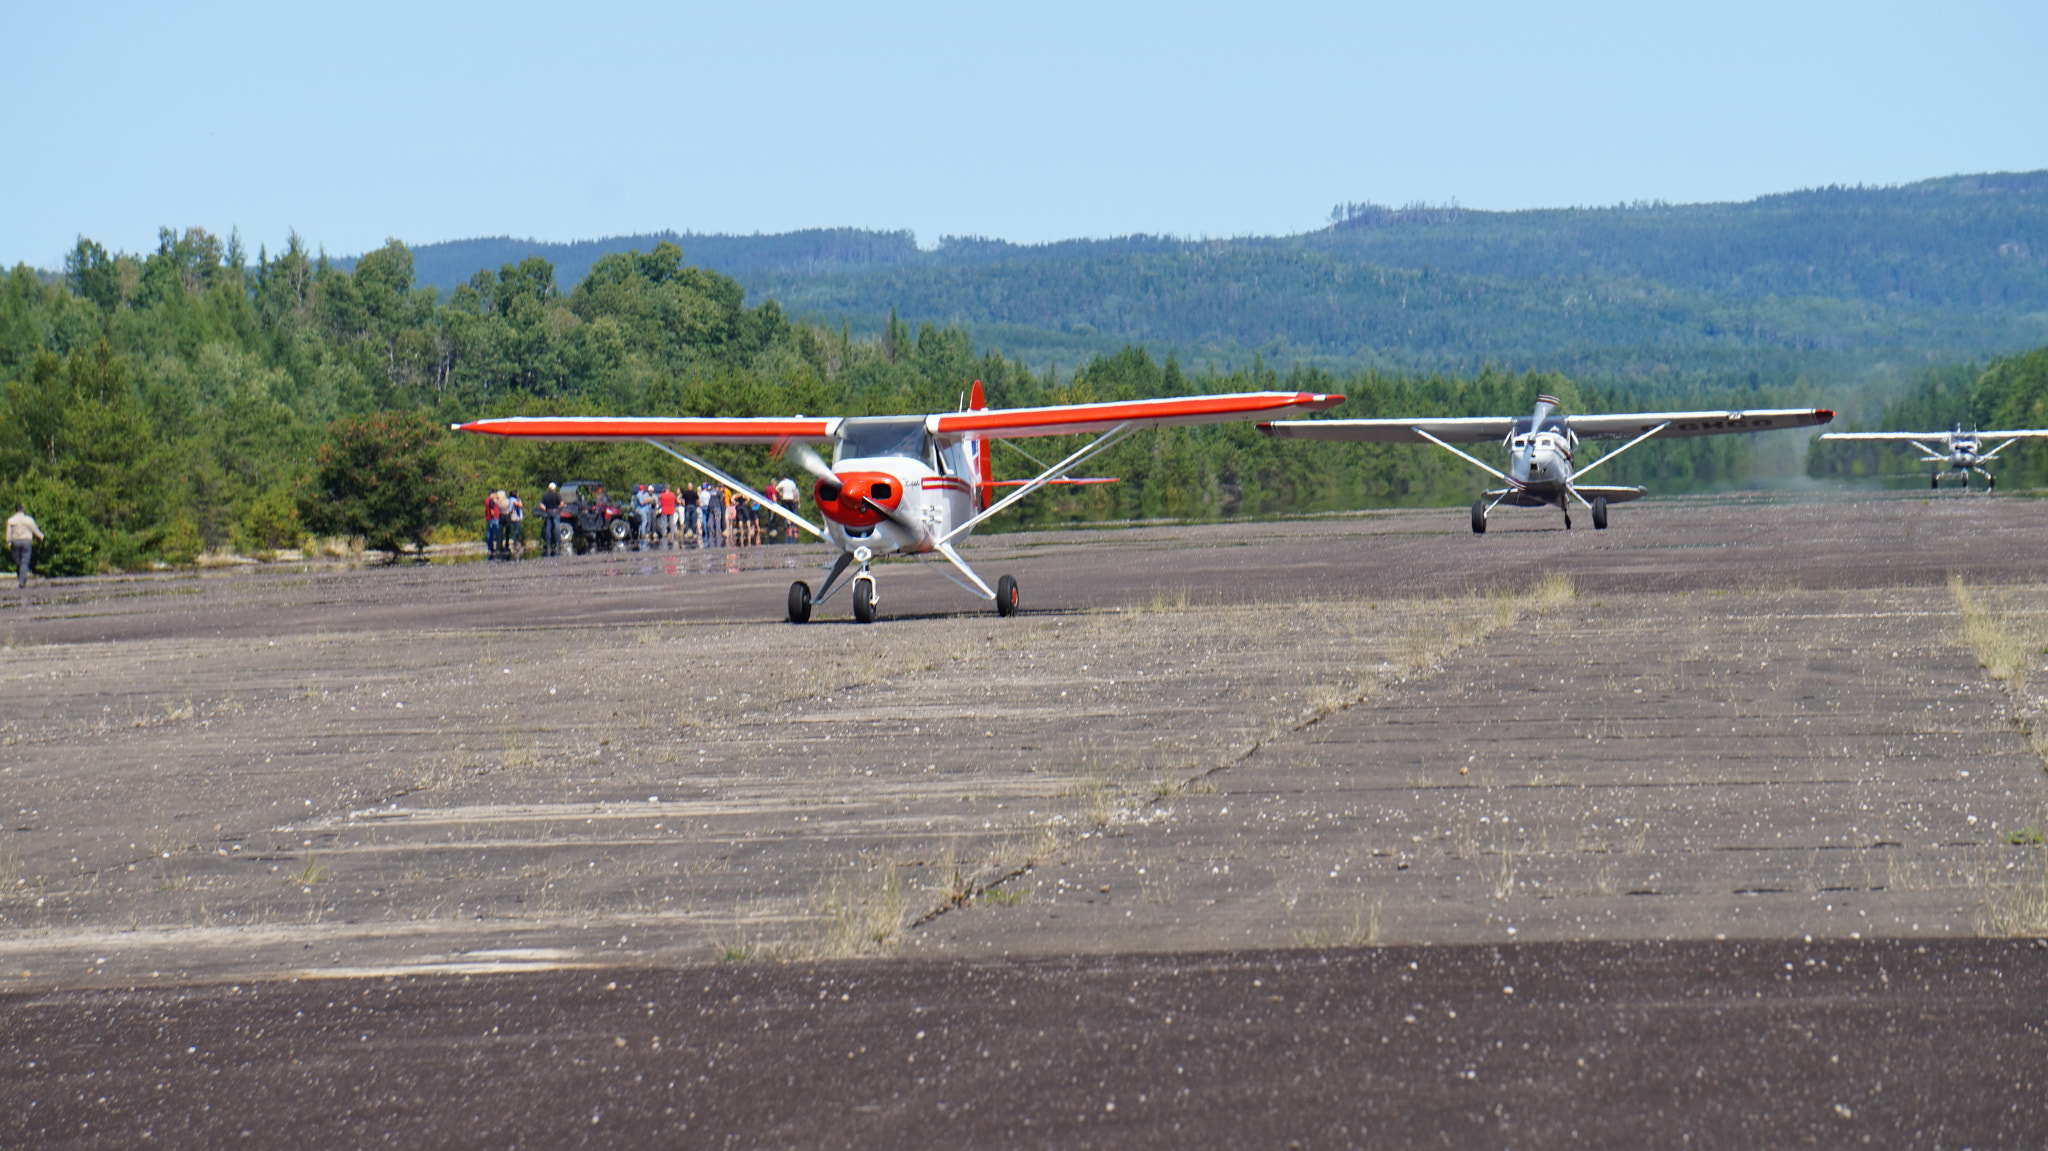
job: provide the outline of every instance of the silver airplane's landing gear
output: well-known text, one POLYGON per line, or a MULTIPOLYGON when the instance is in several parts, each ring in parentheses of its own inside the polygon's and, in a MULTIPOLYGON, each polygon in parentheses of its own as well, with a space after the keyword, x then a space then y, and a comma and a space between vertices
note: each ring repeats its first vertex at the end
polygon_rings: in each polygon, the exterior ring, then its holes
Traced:
POLYGON ((861 565, 860 570, 853 579, 851 588, 854 616, 857 622, 864 624, 872 623, 877 617, 878 598, 875 579, 868 567, 873 552, 864 546, 856 549, 853 554, 855 561, 861 565))
POLYGON ((1937 472, 1930 477, 1930 488, 1934 490, 1939 490, 1939 473, 1937 472))
POLYGON ((1487 529, 1487 511, 1484 498, 1475 500, 1471 508, 1471 529, 1474 534, 1484 534, 1487 529))
POLYGON ((809 585, 802 581, 796 581, 791 585, 788 595, 788 618, 790 623, 799 624, 809 622, 812 605, 812 594, 809 585))
POLYGON ((1591 503, 1591 513, 1593 526, 1596 531, 1606 530, 1608 526, 1608 504, 1605 496, 1597 496, 1591 503))
POLYGON ((1566 531, 1572 530, 1572 523, 1568 507, 1564 508, 1564 526, 1566 531))
POLYGON ((1008 617, 1017 613, 1020 606, 1019 588, 1016 580, 1012 576, 1005 574, 999 578, 996 590, 996 606, 999 616, 1008 617))

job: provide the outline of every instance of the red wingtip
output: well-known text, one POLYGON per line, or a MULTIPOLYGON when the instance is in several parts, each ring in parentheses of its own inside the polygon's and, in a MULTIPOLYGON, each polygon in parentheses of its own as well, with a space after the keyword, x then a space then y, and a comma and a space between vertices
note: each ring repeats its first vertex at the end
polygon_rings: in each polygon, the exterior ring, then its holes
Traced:
POLYGON ((1818 422, 1823 424, 1831 422, 1835 415, 1835 411, 1828 409, 1816 409, 1816 415, 1818 422))

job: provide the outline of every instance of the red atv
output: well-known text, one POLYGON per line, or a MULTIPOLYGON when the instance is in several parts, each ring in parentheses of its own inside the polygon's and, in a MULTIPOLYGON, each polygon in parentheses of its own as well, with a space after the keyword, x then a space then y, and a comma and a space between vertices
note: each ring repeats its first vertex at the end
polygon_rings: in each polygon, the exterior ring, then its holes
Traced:
POLYGON ((581 554, 593 550, 609 550, 615 546, 629 543, 637 536, 637 524, 627 510, 616 505, 608 497, 603 485, 595 481, 570 480, 560 484, 558 490, 561 497, 559 543, 563 551, 581 554))

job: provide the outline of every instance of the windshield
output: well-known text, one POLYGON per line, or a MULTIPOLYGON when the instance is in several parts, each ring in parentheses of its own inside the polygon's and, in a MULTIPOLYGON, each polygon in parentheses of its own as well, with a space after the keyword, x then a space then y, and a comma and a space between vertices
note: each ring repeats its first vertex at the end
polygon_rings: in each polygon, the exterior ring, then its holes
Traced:
POLYGON ((849 418, 843 422, 834 462, 848 458, 905 457, 931 463, 929 439, 926 432, 924 416, 912 417, 849 418))

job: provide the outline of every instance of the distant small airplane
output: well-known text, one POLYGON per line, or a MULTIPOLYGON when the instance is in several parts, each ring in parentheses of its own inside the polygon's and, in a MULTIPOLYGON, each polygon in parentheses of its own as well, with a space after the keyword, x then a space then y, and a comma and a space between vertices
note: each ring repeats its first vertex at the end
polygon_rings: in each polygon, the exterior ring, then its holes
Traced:
POLYGON ((1560 401, 1548 395, 1539 395, 1531 416, 1406 419, 1310 420, 1262 423, 1259 430, 1278 438, 1382 442, 1431 442, 1506 483, 1505 487, 1488 491, 1471 506, 1471 531, 1484 534, 1491 509, 1501 504, 1523 507, 1557 506, 1563 510, 1565 529, 1571 529, 1570 504, 1573 499, 1590 510, 1595 530, 1608 528, 1608 505, 1643 497, 1644 488, 1584 485, 1578 481, 1587 473, 1652 437, 1669 438, 1775 430, 1828 423, 1835 413, 1826 409, 1780 409, 1749 411, 1647 413, 1576 416, 1553 414, 1560 401), (1509 452, 1510 466, 1505 473, 1454 447, 1452 443, 1475 443, 1498 439, 1509 452), (1572 468, 1573 451, 1582 439, 1609 440, 1634 437, 1577 473, 1572 468))
MULTIPOLYGON (((1969 472, 1984 476, 1986 492, 1995 488, 1995 478, 1982 466, 1993 460, 2002 450, 2021 439, 2048 437, 2048 429, 2005 430, 1986 432, 1964 432, 1959 421, 1953 431, 1944 433, 1884 432, 1825 433, 1820 438, 1824 440, 1859 440, 1904 441, 1922 453, 1922 461, 1938 465, 1945 464, 1960 477, 1965 491, 1969 489, 1969 472), (1987 440, 2004 440, 1989 451, 1979 451, 1981 444, 1987 440), (1939 450, 1925 442, 1940 439, 1943 445, 1939 450)), ((1938 491, 1943 471, 1937 465, 1930 476, 1930 487, 1938 491)))
POLYGON ((757 501, 759 507, 833 543, 840 551, 814 600, 809 583, 793 582, 786 601, 790 622, 801 623, 844 584, 838 581, 854 565, 852 615, 861 623, 874 622, 879 605, 870 561, 891 553, 909 556, 938 552, 967 582, 943 574, 1008 617, 1020 608, 1016 579, 1004 574, 992 590, 954 548, 977 526, 1048 484, 1108 482, 1099 478, 1066 479, 1068 472, 1139 429, 1258 420, 1276 415, 1326 410, 1342 402, 1342 395, 1297 392, 1256 392, 1012 409, 987 409, 980 380, 962 411, 912 416, 689 418, 641 417, 506 417, 452 425, 457 431, 541 440, 643 443, 669 454, 702 474, 757 501), (814 496, 825 525, 816 525, 718 468, 675 447, 697 443, 763 445, 789 452, 815 477, 814 496), (996 481, 988 454, 988 440, 1093 433, 1097 438, 1026 481, 996 481), (833 459, 828 465, 811 445, 832 445, 833 459), (1013 486, 1018 490, 994 501, 995 489, 1013 486))

